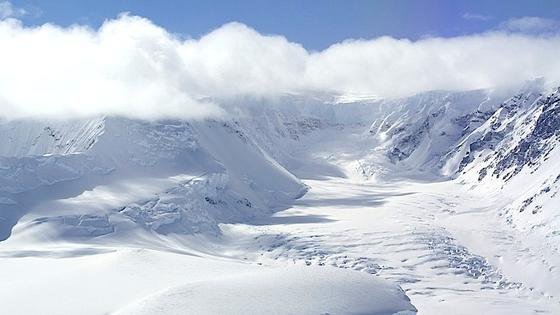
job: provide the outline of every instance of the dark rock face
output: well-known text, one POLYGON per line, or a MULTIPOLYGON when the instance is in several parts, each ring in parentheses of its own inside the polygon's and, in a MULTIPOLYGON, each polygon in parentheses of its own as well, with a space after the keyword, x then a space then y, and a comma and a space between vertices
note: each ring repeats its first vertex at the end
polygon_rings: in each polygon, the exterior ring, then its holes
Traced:
POLYGON ((461 135, 462 137, 470 133, 483 124, 492 114, 492 112, 484 112, 477 109, 475 112, 464 115, 457 118, 453 120, 453 124, 454 123, 461 127, 462 130, 461 135))
POLYGON ((394 163, 398 161, 401 161, 409 157, 415 150, 420 143, 424 134, 426 130, 422 128, 413 133, 408 135, 398 141, 398 144, 389 151, 388 154, 389 159, 394 163))
MULTIPOLYGON (((396 163, 410 158, 425 141, 430 145, 437 143, 443 151, 437 152, 439 160, 435 167, 441 169, 451 157, 457 158, 457 154, 462 154, 458 159, 459 163, 452 172, 457 175, 466 171, 476 161, 482 163, 477 169, 479 181, 490 175, 507 181, 517 174, 525 167, 537 167, 545 160, 560 140, 560 88, 549 95, 544 96, 533 91, 526 92, 515 95, 503 103, 492 108, 483 107, 487 109, 476 108, 469 112, 454 116, 454 107, 449 107, 450 102, 442 102, 428 111, 417 111, 416 115, 405 111, 405 117, 394 125, 390 123, 381 127, 392 141, 385 154, 391 162, 396 163), (440 141, 437 137, 446 137, 446 141, 440 141), (442 148, 442 143, 450 146, 442 148), (483 160, 478 158, 484 153, 483 160), (434 130, 443 126, 443 130, 434 130)), ((432 103, 424 105, 428 108, 432 103)))
MULTIPOLYGON (((458 172, 462 172, 470 164, 474 161, 478 154, 484 150, 490 150, 491 154, 485 157, 485 161, 491 161, 491 163, 478 171, 478 180, 480 181, 490 173, 492 168, 495 170, 494 175, 500 177, 502 171, 510 167, 504 165, 504 169, 496 170, 496 164, 504 157, 511 146, 509 144, 512 140, 517 116, 527 113, 530 108, 530 105, 541 96, 537 94, 527 93, 529 94, 518 94, 501 104, 496 111, 491 112, 482 113, 478 116, 485 119, 481 127, 485 122, 487 126, 480 135, 475 138, 468 146, 468 148, 458 168, 458 172)), ((463 135, 469 135, 464 133, 463 135)))
POLYGON ((546 139, 558 135, 560 128, 560 90, 558 92, 548 97, 542 101, 543 105, 543 112, 539 117, 536 124, 533 135, 538 138, 546 139))
POLYGON ((524 138, 510 151, 500 156, 497 163, 493 174, 497 176, 504 174, 502 178, 507 181, 513 176, 520 172, 525 165, 533 166, 537 165, 542 158, 546 158, 555 145, 560 135, 560 91, 557 91, 550 96, 540 99, 537 104, 537 111, 541 110, 530 133, 524 138), (513 170, 505 174, 503 173, 512 168, 513 170))
POLYGON ((403 126, 396 128, 392 133, 392 135, 402 134, 403 132, 407 131, 407 127, 412 128, 412 132, 399 139, 396 144, 387 154, 390 160, 394 163, 410 157, 418 147, 433 125, 434 120, 440 116, 443 113, 444 109, 431 114, 416 128, 408 126, 403 127, 403 126))
POLYGON ((469 145, 469 149, 466 154, 463 158, 459 166, 458 172, 461 172, 469 164, 475 159, 476 153, 484 149, 489 149, 494 150, 496 146, 504 137, 503 133, 499 132, 490 132, 486 134, 481 138, 476 140, 469 145))

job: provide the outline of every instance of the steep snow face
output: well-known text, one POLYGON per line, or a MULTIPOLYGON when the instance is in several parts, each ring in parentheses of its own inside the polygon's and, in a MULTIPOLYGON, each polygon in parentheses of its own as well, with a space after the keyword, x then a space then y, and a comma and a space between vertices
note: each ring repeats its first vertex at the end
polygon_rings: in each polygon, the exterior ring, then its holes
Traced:
POLYGON ((241 99, 229 105, 230 113, 239 123, 243 128, 247 136, 254 140, 260 147, 288 169, 294 170, 301 162, 294 158, 294 152, 305 150, 306 144, 303 138, 310 137, 332 131, 339 132, 346 128, 360 128, 365 129, 378 114, 378 108, 373 101, 364 101, 341 103, 334 98, 323 95, 312 97, 305 97, 293 95, 288 95, 272 101, 249 99, 241 99))
POLYGON ((388 111, 374 121, 370 129, 370 133, 379 140, 381 147, 385 150, 390 161, 404 168, 438 170, 441 166, 441 158, 467 134, 478 127, 490 116, 492 111, 502 100, 502 96, 487 90, 474 91, 457 93, 447 92, 431 92, 418 95, 410 98, 393 101, 384 101, 381 105, 388 111))
POLYGON ((233 222, 268 213, 274 208, 302 195, 306 188, 296 178, 261 150, 259 146, 246 136, 238 125, 229 121, 182 122, 176 121, 148 122, 116 118, 100 118, 91 120, 64 122, 14 121, 1 124, 0 129, 6 131, 6 137, 0 138, 0 206, 3 219, 0 223, 0 239, 6 239, 14 231, 11 241, 33 238, 41 235, 42 239, 109 237, 125 237, 126 233, 153 232, 162 234, 204 232, 219 233, 218 222, 233 222))
POLYGON ((0 156, 5 157, 21 157, 33 155, 60 154, 68 154, 84 152, 91 148, 98 138, 105 131, 105 121, 102 117, 97 119, 72 121, 51 121, 43 123, 38 121, 32 121, 28 120, 7 122, 0 122, 0 133, 2 136, 0 150, 0 156))
MULTIPOLYGON (((524 163, 511 156, 508 158, 501 158, 497 157, 505 154, 512 142, 516 142, 522 139, 528 140, 527 128, 522 127, 531 121, 531 116, 535 115, 535 102, 543 97, 538 93, 529 93, 516 95, 500 105, 498 109, 480 126, 466 136, 452 151, 447 154, 445 168, 446 173, 453 174, 460 172, 472 165, 474 161, 480 158, 481 153, 491 153, 501 161, 499 162, 495 161, 496 166, 495 173, 499 177, 501 172, 513 165, 519 163, 524 163)), ((479 171, 479 175, 480 179, 484 178, 488 172, 489 167, 479 171)), ((516 171, 508 174, 501 174, 505 180, 515 174, 516 171)), ((487 157, 487 162, 491 159, 487 157)))

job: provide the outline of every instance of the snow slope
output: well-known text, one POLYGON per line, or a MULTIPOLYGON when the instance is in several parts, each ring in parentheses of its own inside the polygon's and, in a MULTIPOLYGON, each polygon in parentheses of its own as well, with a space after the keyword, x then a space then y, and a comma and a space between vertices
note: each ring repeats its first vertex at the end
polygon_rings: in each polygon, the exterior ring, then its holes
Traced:
POLYGON ((156 313, 173 314, 245 314, 256 312, 270 314, 338 314, 342 313, 355 314, 413 314, 416 310, 410 304, 401 289, 385 281, 361 273, 337 270, 333 268, 299 267, 265 269, 250 273, 244 273, 178 286, 155 294, 125 307, 115 314, 152 314, 156 313))
POLYGON ((42 239, 80 237, 124 234, 138 227, 164 234, 171 232, 184 233, 207 231, 218 232, 217 223, 241 220, 266 213, 279 204, 300 196, 305 192, 305 187, 292 175, 267 155, 234 124, 228 121, 182 122, 164 122, 156 123, 136 121, 120 118, 101 118, 89 121, 73 122, 7 122, 2 125, 7 134, 1 141, 7 143, 0 159, 0 193, 2 197, 0 207, 4 208, 0 236, 4 239, 9 236, 13 225, 14 236, 10 240, 31 237, 40 233, 42 239))
POLYGON ((0 294, 2 312, 12 314, 109 314, 172 314, 179 313, 214 314, 218 313, 241 314, 253 310, 268 310, 277 314, 297 313, 310 314, 319 310, 330 313, 350 312, 373 314, 411 313, 415 310, 399 287, 384 280, 353 272, 341 273, 334 269, 294 267, 281 268, 251 264, 235 260, 172 253, 165 251, 118 248, 77 252, 67 248, 65 252, 57 250, 23 254, 19 257, 0 259, 0 273, 3 279, 0 294), (26 277, 11 277, 15 274, 26 277), (325 287, 332 288, 326 293, 325 287))

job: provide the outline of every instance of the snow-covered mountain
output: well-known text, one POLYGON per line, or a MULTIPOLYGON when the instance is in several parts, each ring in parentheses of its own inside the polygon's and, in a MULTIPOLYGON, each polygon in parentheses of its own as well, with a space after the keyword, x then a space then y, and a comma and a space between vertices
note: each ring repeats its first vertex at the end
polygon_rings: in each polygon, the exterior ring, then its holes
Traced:
POLYGON ((560 89, 551 93, 539 94, 533 93, 516 95, 500 106, 489 119, 458 146, 459 152, 465 152, 461 162, 462 168, 457 175, 459 180, 477 189, 501 191, 506 204, 502 210, 502 214, 509 223, 526 232, 539 232, 548 241, 553 241, 560 227, 560 222, 557 211, 560 200, 557 196, 559 189, 560 171, 560 148, 559 144, 560 126, 560 89))
POLYGON ((432 92, 401 100, 382 102, 389 109, 373 122, 370 131, 388 160, 399 169, 409 169, 426 172, 457 181, 477 190, 491 194, 497 192, 502 195, 502 206, 498 209, 507 222, 524 230, 542 230, 547 240, 556 235, 560 224, 556 206, 560 201, 557 197, 559 177, 558 168, 560 148, 558 144, 560 129, 560 90, 545 92, 536 80, 512 95, 486 90, 458 93, 432 92))
MULTIPOLYGON (((28 257, 53 247, 70 248, 72 257, 88 253, 121 252, 114 248, 139 248, 200 256, 258 262, 258 266, 283 259, 294 265, 301 259, 305 265, 330 266, 374 273, 398 283, 415 296, 412 302, 432 307, 433 289, 442 273, 430 273, 439 268, 448 268, 452 274, 464 274, 482 288, 492 285, 495 290, 523 289, 524 283, 509 280, 508 265, 498 266, 489 258, 483 258, 462 245, 443 228, 452 228, 454 209, 467 200, 485 199, 483 208, 516 233, 548 248, 547 257, 553 257, 559 247, 560 220, 556 205, 560 203, 560 146, 560 90, 546 91, 537 80, 516 91, 482 90, 462 92, 432 91, 401 99, 348 98, 325 95, 287 95, 273 99, 240 98, 229 102, 223 118, 188 121, 169 120, 146 121, 117 117, 65 120, 21 120, 0 122, 0 256, 28 257), (369 189, 384 189, 412 183, 447 183, 458 190, 451 193, 430 190, 420 197, 383 207, 385 200, 369 189), (331 226, 321 226, 332 221, 353 222, 358 218, 360 229, 341 225, 320 245, 313 243, 329 233, 331 226), (447 214, 450 226, 425 227, 438 215, 431 207, 436 204, 447 214), (410 243, 425 251, 422 255, 409 248, 399 248, 396 253, 408 253, 394 262, 392 247, 410 243), (287 237, 270 226, 287 225, 288 230, 311 235, 287 237), (336 220, 330 219, 319 212, 323 209, 345 209, 336 220), (423 275, 406 274, 420 265, 433 263, 423 275), (363 238, 356 247, 358 258, 349 243, 353 232, 363 238), (378 248, 374 244, 399 237, 411 238, 378 248), (372 259, 368 250, 388 255, 386 262, 372 259), (396 216, 396 221, 382 222, 376 211, 396 216), (273 215, 284 210, 296 214, 289 217, 273 215), (356 210, 374 212, 353 217, 356 210), (311 225, 309 232, 293 226, 311 225), (322 248, 335 239, 333 247, 322 248), (375 220, 361 222, 361 216, 375 220), (315 196, 329 197, 315 201, 315 196)), ((124 310, 158 307, 189 292, 192 284, 170 282, 176 287, 148 298, 154 291, 127 296, 128 301, 145 299, 127 306, 124 310)), ((389 284, 375 284, 368 289, 379 293, 392 292, 394 310, 414 311, 401 290, 389 284)), ((238 280, 205 279, 207 287, 239 285, 238 280)), ((329 271, 322 276, 313 269, 308 279, 340 279, 329 271)), ((283 274, 258 272, 262 284, 283 274)), ((547 287, 537 293, 556 301, 554 288, 547 287)), ((418 192, 400 191, 386 196, 411 196, 418 192)), ((212 260, 210 269, 229 270, 212 260)), ((146 257, 132 253, 131 261, 140 261, 146 257)), ((149 259, 169 261, 152 252, 149 259)), ((115 302, 106 309, 126 306, 115 302)), ((244 264, 234 269, 245 270, 244 264)))
POLYGON ((6 240, 14 224, 14 238, 23 235, 41 235, 41 239, 63 237, 95 237, 112 234, 122 234, 138 226, 157 233, 217 232, 217 223, 238 221, 268 213, 276 207, 303 194, 306 187, 267 154, 231 120, 212 120, 201 122, 145 122, 120 118, 103 118, 79 121, 16 121, 2 124, 0 183, 1 205, 4 219, 1 223, 0 236, 6 240))
POLYGON ((0 231, 3 240, 9 236, 14 225, 16 234, 35 234, 31 230, 50 227, 48 235, 96 236, 114 234, 116 225, 122 224, 119 234, 135 226, 159 233, 219 232, 218 223, 243 221, 279 209, 305 193, 306 187, 291 173, 304 174, 310 157, 295 157, 294 153, 304 151, 308 143, 300 138, 321 137, 348 128, 363 128, 363 135, 355 144, 355 155, 349 163, 362 178, 386 178, 388 168, 401 174, 420 174, 453 179, 480 189, 499 187, 514 199, 505 212, 509 221, 546 222, 552 220, 549 208, 556 203, 557 176, 554 172, 557 152, 558 91, 544 95, 538 80, 512 95, 504 91, 482 90, 463 92, 428 92, 404 99, 388 100, 363 99, 345 102, 329 96, 302 97, 290 95, 274 100, 240 99, 231 103, 228 110, 232 118, 189 122, 173 121, 148 122, 112 117, 67 121, 11 121, 0 124, 2 136, 0 140, 0 195, 4 216, 0 231), (93 202, 96 198, 112 201, 102 205, 93 202))

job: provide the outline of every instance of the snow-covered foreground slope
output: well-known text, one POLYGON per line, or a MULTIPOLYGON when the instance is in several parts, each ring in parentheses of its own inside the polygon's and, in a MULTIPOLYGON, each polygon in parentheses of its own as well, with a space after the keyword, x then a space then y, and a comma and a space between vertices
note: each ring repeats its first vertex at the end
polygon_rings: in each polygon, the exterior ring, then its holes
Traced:
POLYGON ((343 314, 410 314, 416 313, 401 289, 389 282, 360 273, 337 270, 333 268, 301 267, 267 268, 260 268, 256 271, 236 274, 177 286, 155 294, 125 307, 116 314, 152 314, 156 313, 175 314, 245 314, 257 312, 264 314, 343 314))
POLYGON ((414 309, 400 288, 386 281, 355 272, 341 272, 333 268, 279 267, 261 266, 236 260, 148 250, 116 248, 112 249, 70 250, 59 250, 23 254, 18 258, 4 258, 0 260, 0 273, 3 279, 0 294, 2 313, 11 314, 194 314, 245 314, 253 312, 276 314, 352 313, 375 314, 412 313, 414 309))
POLYGON ((0 123, 0 252, 0 277, 10 284, 0 289, 6 310, 32 314, 43 308, 50 313, 74 313, 85 305, 91 313, 236 313, 392 313, 402 311, 428 314, 517 313, 560 313, 559 216, 556 212, 559 156, 558 92, 542 91, 537 81, 514 93, 505 91, 429 92, 405 99, 344 101, 323 95, 303 97, 291 95, 274 100, 239 99, 230 105, 229 118, 189 122, 171 121, 149 122, 110 117, 78 121, 21 121, 0 123), (72 296, 71 303, 59 304, 53 296, 72 296), (50 293, 42 295, 26 289, 31 286, 50 293))

